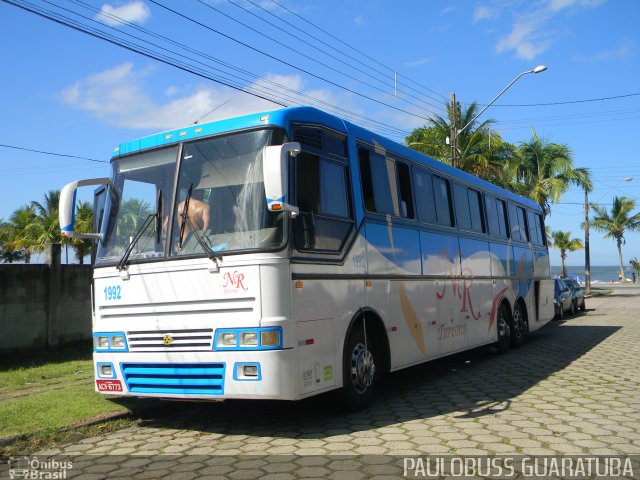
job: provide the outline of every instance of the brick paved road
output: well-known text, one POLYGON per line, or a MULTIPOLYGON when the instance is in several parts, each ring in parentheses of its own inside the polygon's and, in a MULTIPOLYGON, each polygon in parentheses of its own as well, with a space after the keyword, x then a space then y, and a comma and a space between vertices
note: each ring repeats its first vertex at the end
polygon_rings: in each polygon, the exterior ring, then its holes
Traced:
POLYGON ((231 402, 220 404, 194 404, 172 403, 161 418, 146 419, 142 425, 41 453, 130 455, 189 454, 178 462, 169 460, 161 465, 128 458, 79 463, 72 473, 93 473, 98 478, 141 474, 143 479, 175 472, 177 479, 206 475, 252 478, 278 473, 278 478, 344 476, 354 479, 394 472, 381 456, 334 461, 309 456, 331 454, 367 455, 488 454, 640 454, 640 288, 620 289, 615 296, 587 300, 588 312, 561 323, 556 321, 531 336, 526 346, 502 356, 484 350, 467 353, 396 373, 380 384, 372 407, 364 412, 344 414, 329 395, 294 403, 268 402, 231 402), (219 457, 195 457, 199 455, 280 455, 285 454, 304 456, 294 464, 282 457, 236 460, 219 457))

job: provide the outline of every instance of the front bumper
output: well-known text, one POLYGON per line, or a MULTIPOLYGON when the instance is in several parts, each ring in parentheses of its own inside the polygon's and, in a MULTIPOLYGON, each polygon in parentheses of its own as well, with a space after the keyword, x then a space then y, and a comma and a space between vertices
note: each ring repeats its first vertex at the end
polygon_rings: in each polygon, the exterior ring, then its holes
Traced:
POLYGON ((94 363, 96 379, 95 390, 106 395, 213 400, 232 399, 275 399, 294 400, 299 397, 295 381, 297 377, 297 352, 293 349, 277 350, 210 352, 168 352, 118 353, 106 352, 94 353, 94 363), (244 374, 251 371, 250 377, 244 374), (105 375, 109 370, 111 375, 105 375))

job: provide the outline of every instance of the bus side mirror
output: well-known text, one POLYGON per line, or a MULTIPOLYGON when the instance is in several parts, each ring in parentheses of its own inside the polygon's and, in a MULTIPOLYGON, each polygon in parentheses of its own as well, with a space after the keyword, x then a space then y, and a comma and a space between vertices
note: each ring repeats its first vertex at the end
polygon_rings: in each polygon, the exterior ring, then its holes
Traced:
POLYGON ((301 150, 300 144, 296 142, 291 142, 277 146, 270 146, 264 147, 263 164, 263 172, 266 200, 268 210, 276 212, 283 211, 290 211, 292 216, 295 217, 299 214, 298 208, 287 203, 287 162, 289 155, 296 156, 301 150))
POLYGON ((70 238, 91 239, 102 239, 102 233, 78 233, 74 231, 75 225, 76 191, 79 186, 103 185, 110 186, 111 182, 109 178, 96 178, 94 179, 82 180, 71 182, 63 187, 60 194, 59 209, 59 222, 62 236, 70 238))

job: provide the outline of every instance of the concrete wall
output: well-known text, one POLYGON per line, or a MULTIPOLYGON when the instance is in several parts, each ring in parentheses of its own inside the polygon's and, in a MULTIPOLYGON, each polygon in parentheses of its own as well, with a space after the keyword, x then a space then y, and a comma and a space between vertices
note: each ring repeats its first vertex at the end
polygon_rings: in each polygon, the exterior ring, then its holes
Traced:
POLYGON ((0 264, 0 352, 11 350, 23 350, 46 347, 54 348, 61 345, 91 338, 91 300, 90 293, 92 278, 92 267, 87 265, 60 265, 60 245, 53 245, 47 256, 49 264, 0 264))

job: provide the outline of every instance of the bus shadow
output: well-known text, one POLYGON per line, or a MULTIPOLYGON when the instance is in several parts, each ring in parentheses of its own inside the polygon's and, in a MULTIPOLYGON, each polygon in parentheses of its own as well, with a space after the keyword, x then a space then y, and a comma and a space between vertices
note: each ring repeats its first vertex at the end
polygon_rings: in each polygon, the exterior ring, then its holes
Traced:
POLYGON ((500 355, 486 347, 465 352, 393 373, 378 383, 372 405, 366 410, 350 413, 343 410, 338 399, 338 392, 332 392, 297 402, 269 401, 229 401, 222 403, 199 403, 163 402, 162 406, 142 413, 141 424, 149 427, 188 430, 226 435, 264 436, 299 439, 315 439, 389 426, 398 423, 444 415, 460 418, 477 418, 509 410, 514 398, 591 350, 622 327, 559 324, 553 322, 529 336, 527 343, 519 349, 500 355))

